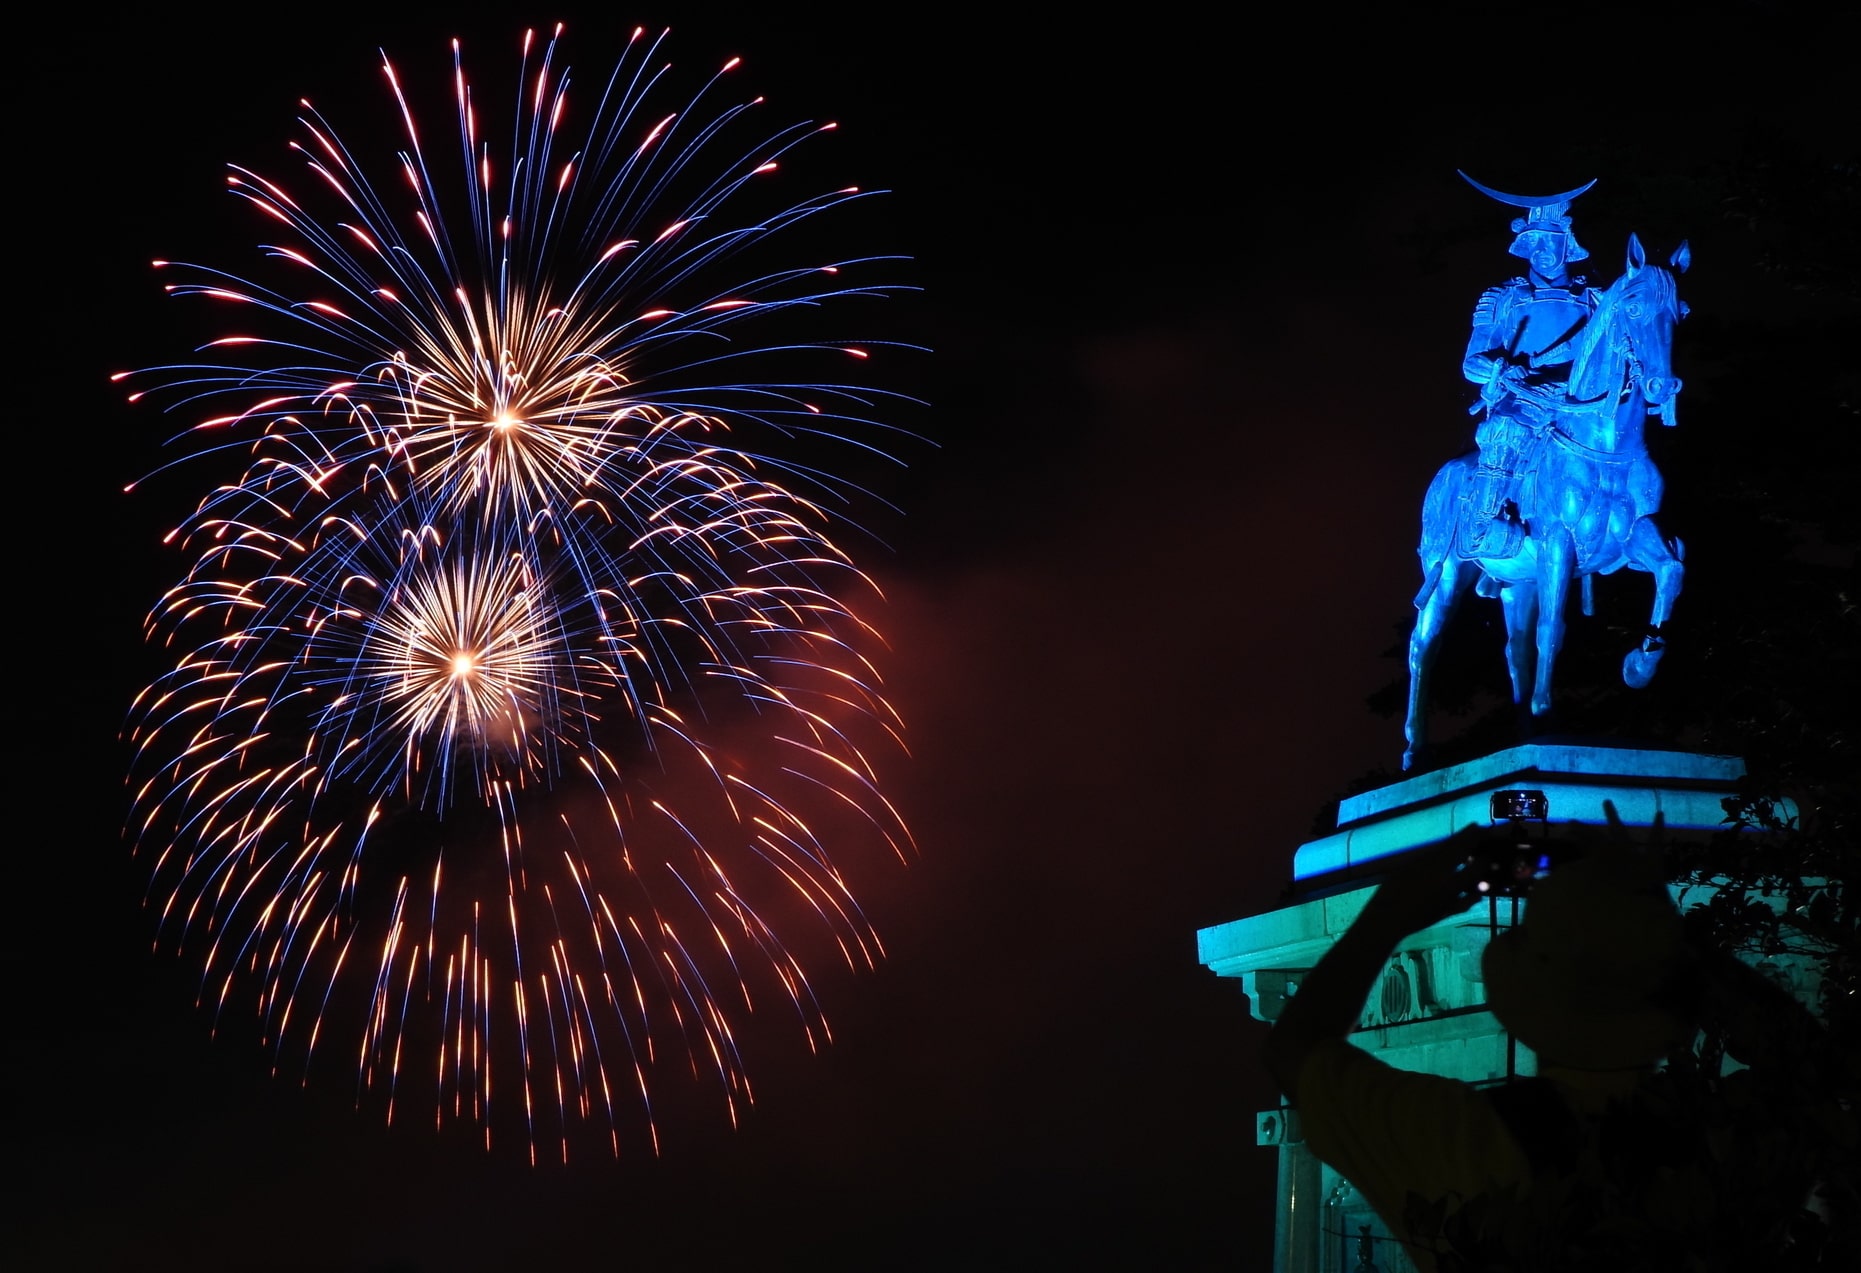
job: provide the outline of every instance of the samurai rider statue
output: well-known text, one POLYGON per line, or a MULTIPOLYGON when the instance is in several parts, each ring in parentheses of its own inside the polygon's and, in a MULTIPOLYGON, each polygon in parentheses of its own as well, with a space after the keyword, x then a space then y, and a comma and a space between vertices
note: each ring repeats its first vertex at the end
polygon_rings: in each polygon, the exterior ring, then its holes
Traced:
POLYGON ((1482 185, 1462 171, 1460 175, 1481 192, 1502 203, 1528 210, 1510 224, 1515 237, 1508 251, 1528 264, 1528 273, 1484 292, 1475 307, 1462 373, 1480 389, 1480 399, 1469 412, 1485 414, 1474 434, 1480 462, 1468 496, 1473 504, 1464 539, 1454 547, 1462 558, 1506 559, 1520 552, 1527 530, 1517 494, 1563 404, 1578 337, 1596 309, 1596 298, 1582 277, 1569 274, 1569 265, 1589 257, 1572 232, 1569 204, 1596 182, 1563 193, 1543 197, 1505 194, 1482 185))
POLYGON ((1644 635, 1623 659, 1623 679, 1632 689, 1647 686, 1665 650, 1663 630, 1684 582, 1683 546, 1657 528, 1664 483, 1647 447, 1645 429, 1650 417, 1672 427, 1681 382, 1672 369, 1673 330, 1686 312, 1673 277, 1690 263, 1690 248, 1681 243, 1665 268, 1649 260, 1638 237, 1630 234, 1621 278, 1595 290, 1568 274, 1569 263, 1588 256, 1571 234, 1568 204, 1590 186, 1549 197, 1508 196, 1473 183, 1483 193, 1529 213, 1513 222, 1512 253, 1528 261, 1529 274, 1486 292, 1479 301, 1463 367, 1480 389, 1477 453, 1451 459, 1438 470, 1424 497, 1419 555, 1424 579, 1410 642, 1410 687, 1404 768, 1413 768, 1425 750, 1426 676, 1435 643, 1463 590, 1502 601, 1514 700, 1541 720, 1551 711, 1553 666, 1563 640, 1565 602, 1572 582, 1581 584, 1584 613, 1592 613, 1591 580, 1627 567, 1654 575, 1655 599, 1644 635))

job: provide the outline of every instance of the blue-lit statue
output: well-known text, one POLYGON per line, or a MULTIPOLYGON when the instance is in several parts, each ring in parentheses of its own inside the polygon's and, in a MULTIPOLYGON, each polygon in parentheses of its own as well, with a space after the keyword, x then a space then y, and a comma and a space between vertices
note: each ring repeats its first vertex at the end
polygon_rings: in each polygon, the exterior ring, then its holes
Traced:
POLYGON ((1568 266, 1590 255, 1576 240, 1567 211, 1572 200, 1589 189, 1595 182, 1545 199, 1518 199, 1472 184, 1501 201, 1528 207, 1528 215, 1514 220, 1510 254, 1528 262, 1529 274, 1485 291, 1476 306, 1462 373, 1482 391, 1474 411, 1484 413, 1475 435, 1480 465, 1472 497, 1478 508, 1459 548, 1465 556, 1499 559, 1517 554, 1526 535, 1516 496, 1519 475, 1563 403, 1576 340, 1595 310, 1596 296, 1581 277, 1570 277, 1568 266))
MULTIPOLYGON (((1413 768, 1425 744, 1426 674, 1435 641, 1467 584, 1502 602, 1514 699, 1540 718, 1551 710, 1553 664, 1563 637, 1565 600, 1572 579, 1581 579, 1585 614, 1591 613, 1590 578, 1629 567, 1654 574, 1656 594, 1648 632, 1624 660, 1623 679, 1637 689, 1649 683, 1663 650, 1661 631, 1682 586, 1681 544, 1664 538, 1653 523, 1662 495, 1662 477, 1648 455, 1642 429, 1651 415, 1672 426, 1680 381, 1671 374, 1672 327, 1685 312, 1669 270, 1647 264, 1641 243, 1631 234, 1625 274, 1607 289, 1593 289, 1568 273, 1569 263, 1588 257, 1570 229, 1569 203, 1595 183, 1551 197, 1512 196, 1468 180, 1483 193, 1528 212, 1513 222, 1512 254, 1526 259, 1530 273, 1484 293, 1476 307, 1463 372, 1481 388, 1475 452, 1441 467, 1425 495, 1419 552, 1424 580, 1409 649, 1410 689, 1403 768, 1413 768)), ((1684 243, 1670 260, 1682 272, 1690 259, 1684 243)))

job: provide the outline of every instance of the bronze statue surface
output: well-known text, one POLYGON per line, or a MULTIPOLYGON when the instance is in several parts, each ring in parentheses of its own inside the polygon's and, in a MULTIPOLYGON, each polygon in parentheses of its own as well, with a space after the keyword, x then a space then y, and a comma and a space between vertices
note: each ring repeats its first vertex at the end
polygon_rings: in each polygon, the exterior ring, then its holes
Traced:
POLYGON ((1655 575, 1655 596, 1647 633, 1623 661, 1623 679, 1633 688, 1647 685, 1664 650, 1661 633, 1683 584, 1682 546, 1656 527, 1663 486, 1643 431, 1650 416, 1672 426, 1681 383, 1670 366, 1673 328, 1685 313, 1673 277, 1690 263, 1684 243, 1671 257, 1672 270, 1649 263, 1638 237, 1630 235, 1624 274, 1607 288, 1591 288, 1566 267, 1588 256, 1571 231, 1568 202, 1589 187, 1543 198, 1500 194, 1467 179, 1486 194, 1530 211, 1513 222, 1512 254, 1525 258, 1529 272, 1481 295, 1462 369, 1481 390, 1475 452, 1446 463, 1425 494, 1419 555, 1424 579, 1409 647, 1410 686, 1403 768, 1413 768, 1425 746, 1427 673, 1435 642, 1466 586, 1502 603, 1507 634, 1506 655, 1515 700, 1540 718, 1551 710, 1554 665, 1564 634, 1564 606, 1572 580, 1581 580, 1585 613, 1590 613, 1590 578, 1628 567, 1655 575))

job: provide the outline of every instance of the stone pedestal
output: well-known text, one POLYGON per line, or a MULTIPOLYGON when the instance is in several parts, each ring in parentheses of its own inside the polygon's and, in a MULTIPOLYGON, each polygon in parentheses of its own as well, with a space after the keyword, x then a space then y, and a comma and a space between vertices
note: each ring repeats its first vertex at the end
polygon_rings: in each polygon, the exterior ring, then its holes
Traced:
MULTIPOLYGON (((1742 760, 1730 757, 1597 744, 1533 742, 1357 795, 1340 803, 1337 832, 1299 847, 1293 857, 1292 903, 1198 932, 1199 961, 1219 976, 1238 978, 1256 1019, 1272 1023, 1305 974, 1360 912, 1382 871, 1400 854, 1444 839, 1470 824, 1492 825, 1492 793, 1514 789, 1543 792, 1547 802, 1545 832, 1572 824, 1605 825, 1604 801, 1611 802, 1624 826, 1648 828, 1660 817, 1669 837, 1711 834, 1723 828, 1723 801, 1743 774, 1742 760)), ((1534 1071, 1530 1051, 1518 1048, 1485 1006, 1479 959, 1488 940, 1523 917, 1524 904, 1509 898, 1481 900, 1461 915, 1407 938, 1393 954, 1369 998, 1352 1042, 1393 1065, 1487 1085, 1534 1071)), ((1357 1268, 1361 1229, 1383 1237, 1381 1224, 1350 1184, 1310 1155, 1299 1136, 1297 1110, 1281 1106, 1257 1116, 1258 1143, 1280 1152, 1279 1199, 1274 1268, 1280 1273, 1348 1273, 1357 1268)), ((1376 1241, 1373 1260, 1383 1273, 1410 1269, 1397 1243, 1376 1241)))

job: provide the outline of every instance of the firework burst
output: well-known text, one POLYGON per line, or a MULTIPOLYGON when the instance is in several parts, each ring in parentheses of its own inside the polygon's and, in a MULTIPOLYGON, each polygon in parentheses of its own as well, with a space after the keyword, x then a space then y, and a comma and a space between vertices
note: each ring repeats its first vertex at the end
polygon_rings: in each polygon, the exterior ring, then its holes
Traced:
POLYGON ((254 324, 203 347, 222 360, 146 372, 172 405, 208 415, 184 435, 190 455, 244 454, 168 538, 191 565, 151 614, 147 633, 175 659, 135 702, 133 837, 152 860, 162 944, 196 955, 215 1018, 250 1009, 282 1066, 346 1053, 363 1097, 492 1130, 504 1105, 520 1110, 531 1152, 596 1127, 616 1154, 635 1128, 656 1147, 652 1079, 666 1069, 715 1074, 733 1117, 750 1093, 738 1025, 761 1002, 785 1002, 812 1046, 828 1036, 793 934, 824 929, 849 966, 871 965, 879 944, 827 847, 853 834, 907 856, 909 836, 880 789, 871 749, 898 745, 898 724, 866 655, 876 636, 849 606, 872 585, 829 534, 850 497, 812 458, 822 438, 872 447, 874 390, 780 372, 809 360, 864 365, 872 346, 763 337, 792 326, 771 317, 892 290, 859 282, 871 258, 737 272, 787 228, 862 196, 852 188, 770 211, 755 198, 813 124, 737 142, 755 103, 712 108, 734 60, 682 110, 661 111, 660 41, 638 33, 579 130, 556 40, 526 42, 511 142, 484 137, 456 42, 452 66, 461 180, 449 185, 423 150, 408 92, 384 59, 402 135, 394 183, 371 184, 364 164, 306 102, 299 143, 309 194, 237 167, 230 188, 284 229, 267 283, 164 261, 172 292, 234 307, 254 324))

